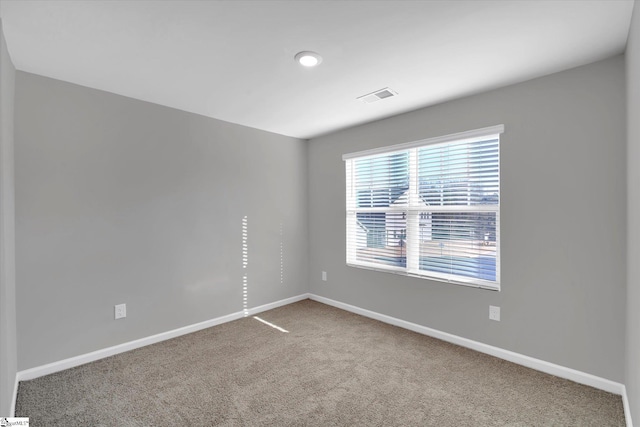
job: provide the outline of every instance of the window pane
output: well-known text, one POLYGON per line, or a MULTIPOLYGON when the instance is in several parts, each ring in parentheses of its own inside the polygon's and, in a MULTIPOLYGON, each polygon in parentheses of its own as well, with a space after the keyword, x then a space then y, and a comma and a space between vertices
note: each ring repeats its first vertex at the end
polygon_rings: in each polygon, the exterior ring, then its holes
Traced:
POLYGON ((422 147, 418 151, 418 190, 421 200, 428 206, 463 205, 482 205, 499 203, 499 139, 489 139, 470 143, 465 142, 422 147))
POLYGON ((409 156, 407 151, 403 152, 359 159, 355 160, 354 179, 356 202, 356 207, 360 208, 377 207, 388 207, 394 205, 407 205, 407 193, 409 186, 409 156))
POLYGON ((378 212, 366 213, 358 212, 355 217, 356 224, 355 229, 355 261, 367 262, 400 267, 406 267, 406 212, 378 212))
POLYGON ((497 225, 495 212, 421 212, 419 218, 419 260, 420 270, 431 271, 439 273, 452 274, 492 281, 496 281, 496 231, 497 225))

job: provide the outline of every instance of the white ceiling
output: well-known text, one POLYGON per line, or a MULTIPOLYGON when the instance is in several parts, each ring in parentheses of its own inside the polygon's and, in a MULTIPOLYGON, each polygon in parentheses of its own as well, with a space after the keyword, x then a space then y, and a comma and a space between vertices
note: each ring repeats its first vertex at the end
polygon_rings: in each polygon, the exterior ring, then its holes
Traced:
POLYGON ((168 106, 255 128, 306 139, 344 128, 588 63, 624 52, 634 1, 628 0, 580 1, 259 1, 94 1, 32 1, 0 0, 0 13, 10 54, 17 69, 168 106), (294 62, 293 55, 302 50, 316 51, 325 58, 316 69, 306 69, 294 62), (371 104, 362 103, 355 98, 385 87, 398 91, 400 95, 371 104))

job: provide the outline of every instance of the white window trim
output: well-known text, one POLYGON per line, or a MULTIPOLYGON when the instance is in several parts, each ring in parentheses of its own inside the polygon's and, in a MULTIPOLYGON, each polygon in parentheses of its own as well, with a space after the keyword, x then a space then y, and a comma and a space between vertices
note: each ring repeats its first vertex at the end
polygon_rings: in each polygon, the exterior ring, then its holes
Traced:
POLYGON ((455 141, 464 142, 472 142, 475 140, 482 140, 488 136, 505 133, 503 124, 467 131, 410 142, 366 150, 345 154, 341 158, 346 160, 358 157, 362 157, 409 149, 422 146, 455 141))
MULTIPOLYGON (((346 210, 347 241, 349 234, 349 228, 356 224, 348 217, 358 212, 386 212, 393 211, 406 212, 407 246, 415 248, 407 252, 407 267, 383 266, 379 264, 362 261, 350 260, 347 250, 347 265, 353 267, 388 273, 396 274, 489 290, 500 291, 501 278, 500 274, 501 270, 500 205, 500 199, 497 207, 478 205, 474 206, 473 211, 481 211, 496 212, 496 218, 498 226, 496 230, 496 282, 473 278, 466 278, 459 276, 452 278, 446 274, 431 271, 427 272, 419 269, 418 250, 415 246, 419 245, 418 232, 410 232, 410 228, 416 227, 420 212, 424 211, 424 207, 416 208, 417 203, 410 203, 413 199, 418 197, 417 182, 417 167, 416 150, 410 150, 410 166, 412 170, 409 186, 410 206, 393 206, 381 208, 358 208, 349 204, 356 199, 352 195, 346 194, 347 203, 346 210)), ((377 155, 437 144, 452 142, 468 142, 480 141, 495 135, 499 137, 504 131, 504 124, 484 128, 383 147, 346 154, 342 157, 344 161, 357 158, 377 155)), ((429 212, 465 211, 459 206, 436 206, 429 208, 429 212)), ((346 189, 353 191, 352 181, 354 170, 346 174, 346 189)), ((498 174, 499 185, 501 188, 500 174, 498 174)))

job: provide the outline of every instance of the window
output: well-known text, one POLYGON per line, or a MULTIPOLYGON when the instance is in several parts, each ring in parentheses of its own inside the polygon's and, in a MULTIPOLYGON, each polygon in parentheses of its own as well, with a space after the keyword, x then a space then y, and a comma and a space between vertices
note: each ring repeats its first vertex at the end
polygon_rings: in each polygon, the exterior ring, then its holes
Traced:
POLYGON ((492 289, 500 289, 500 185, 499 144, 503 125, 362 152, 344 155, 346 174, 347 265, 373 269, 492 289))

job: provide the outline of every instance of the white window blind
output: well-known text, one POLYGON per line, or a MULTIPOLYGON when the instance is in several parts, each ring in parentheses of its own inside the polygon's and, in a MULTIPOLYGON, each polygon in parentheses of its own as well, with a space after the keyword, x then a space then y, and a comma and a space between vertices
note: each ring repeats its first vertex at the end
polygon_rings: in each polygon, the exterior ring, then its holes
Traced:
POLYGON ((500 281, 500 170, 499 153, 500 135, 504 130, 502 125, 473 131, 379 149, 345 155, 346 177, 347 265, 412 275, 455 283, 498 289, 500 281))

